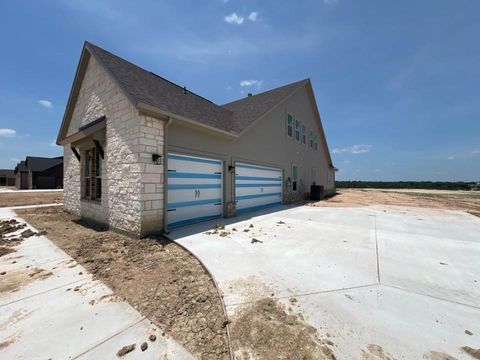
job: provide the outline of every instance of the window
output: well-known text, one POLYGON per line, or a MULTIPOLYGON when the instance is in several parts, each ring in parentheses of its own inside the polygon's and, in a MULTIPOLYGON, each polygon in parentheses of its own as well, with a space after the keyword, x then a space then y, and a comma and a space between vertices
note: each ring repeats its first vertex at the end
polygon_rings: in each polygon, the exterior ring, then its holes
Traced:
POLYGON ((292 115, 288 114, 287 115, 287 136, 291 138, 293 137, 293 119, 292 115))
POLYGON ((93 200, 100 200, 102 195, 102 176, 103 160, 100 154, 95 148, 91 148, 93 149, 86 150, 83 159, 83 169, 84 167, 83 175, 84 179, 83 184, 83 198, 93 200))
POLYGON ((304 144, 305 146, 306 142, 306 127, 303 123, 302 128, 302 144, 304 144))
POLYGON ((316 185, 316 170, 315 168, 311 168, 311 185, 316 185))
POLYGON ((314 137, 314 149, 317 150, 318 150, 318 134, 315 134, 314 137))
POLYGON ((295 140, 299 142, 300 142, 300 128, 301 124, 300 120, 295 119, 295 140))
POLYGON ((298 168, 296 164, 292 164, 292 191, 296 192, 297 191, 298 177, 298 168))
POLYGON ((313 150, 314 146, 314 139, 313 137, 314 135, 312 130, 310 130, 309 135, 309 145, 313 150))

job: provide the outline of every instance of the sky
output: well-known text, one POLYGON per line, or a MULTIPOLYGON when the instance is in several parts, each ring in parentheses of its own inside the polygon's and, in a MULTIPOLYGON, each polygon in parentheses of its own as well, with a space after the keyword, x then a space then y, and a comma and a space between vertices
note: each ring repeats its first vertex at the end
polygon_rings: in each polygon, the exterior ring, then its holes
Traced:
POLYGON ((83 44, 87 40, 220 104, 306 78, 311 79, 327 139, 339 180, 403 180, 480 181, 480 0, 411 0, 395 1, 373 0, 310 0, 294 1, 272 0, 174 0, 154 1, 86 0, 0 1, 0 168, 11 168, 27 155, 42 156, 59 156, 63 151, 55 142, 83 44))

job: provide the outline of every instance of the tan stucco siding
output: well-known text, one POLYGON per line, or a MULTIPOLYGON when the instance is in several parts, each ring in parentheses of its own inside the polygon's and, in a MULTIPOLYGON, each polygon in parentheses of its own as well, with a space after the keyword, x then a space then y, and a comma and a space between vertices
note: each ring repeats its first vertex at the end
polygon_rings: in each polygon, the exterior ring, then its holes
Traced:
MULTIPOLYGON (((290 97, 238 138, 234 139, 215 135, 211 132, 199 131, 199 129, 174 120, 168 131, 168 151, 179 151, 187 153, 214 157, 225 161, 226 167, 238 160, 273 166, 283 169, 285 179, 292 177, 292 164, 295 163, 298 167, 299 178, 298 191, 294 192, 284 183, 284 201, 289 202, 303 197, 305 192, 309 192, 310 186, 311 168, 315 169, 316 176, 316 183, 325 187, 326 194, 334 190, 334 182, 328 180, 329 163, 319 135, 318 151, 310 148, 308 142, 309 129, 314 129, 318 135, 320 130, 316 122, 315 112, 309 97, 308 90, 304 87, 290 97), (305 145, 287 137, 286 130, 286 113, 292 114, 304 122, 307 128, 307 140, 305 145)), ((225 202, 233 201, 234 196, 232 175, 225 171, 225 202)))
POLYGON ((101 201, 90 201, 81 199, 81 173, 80 164, 70 149, 70 144, 64 146, 64 205, 67 210, 82 216, 134 234, 143 234, 163 229, 163 166, 152 164, 152 153, 163 155, 164 143, 164 121, 141 115, 105 70, 94 58, 90 57, 74 108, 68 130, 68 135, 77 132, 79 127, 97 119, 102 116, 107 116, 105 138, 102 142, 104 149, 101 201))

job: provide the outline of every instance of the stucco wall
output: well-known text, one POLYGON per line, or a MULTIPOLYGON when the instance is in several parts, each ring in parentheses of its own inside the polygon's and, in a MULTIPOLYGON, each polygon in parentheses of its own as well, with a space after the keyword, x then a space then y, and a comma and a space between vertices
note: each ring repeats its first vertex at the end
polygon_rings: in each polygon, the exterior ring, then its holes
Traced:
POLYGON ((64 205, 67 210, 86 218, 108 224, 112 227, 136 234, 142 234, 161 230, 163 226, 163 165, 153 165, 152 153, 163 155, 164 143, 164 121, 141 115, 117 85, 92 56, 91 56, 83 79, 67 133, 69 135, 77 132, 78 128, 105 115, 107 120, 105 138, 102 142, 104 147, 104 156, 102 182, 102 201, 93 201, 81 199, 81 173, 80 164, 68 145, 64 146, 64 205))
MULTIPOLYGON (((323 185, 326 194, 334 192, 334 176, 328 177, 329 167, 328 160, 319 135, 318 151, 310 148, 308 142, 309 130, 314 129, 318 135, 321 131, 317 123, 308 91, 305 87, 299 90, 240 137, 234 140, 221 135, 213 136, 211 132, 203 132, 189 125, 174 120, 168 131, 168 150, 207 156, 223 160, 229 165, 238 160, 269 165, 283 169, 285 180, 292 177, 292 163, 297 164, 299 177, 298 191, 294 192, 284 183, 284 202, 290 202, 302 198, 305 192, 310 192, 310 172, 313 167, 316 173, 316 185, 323 185), (299 118, 307 127, 307 144, 304 145, 286 136, 286 116, 287 112, 299 118)), ((234 199, 233 178, 229 172, 225 171, 225 197, 226 203, 234 199)))

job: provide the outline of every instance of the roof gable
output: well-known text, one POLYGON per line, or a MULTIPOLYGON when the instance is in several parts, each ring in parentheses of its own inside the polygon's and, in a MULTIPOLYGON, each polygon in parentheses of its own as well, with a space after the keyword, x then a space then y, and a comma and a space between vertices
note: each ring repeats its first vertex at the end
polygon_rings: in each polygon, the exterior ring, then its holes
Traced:
POLYGON ((309 81, 306 79, 251 96, 222 105, 233 112, 233 121, 236 131, 240 133, 252 125, 255 121, 263 116, 286 99, 290 95, 309 81))

